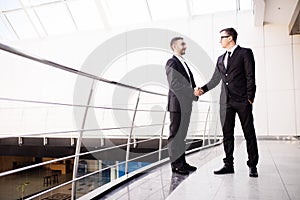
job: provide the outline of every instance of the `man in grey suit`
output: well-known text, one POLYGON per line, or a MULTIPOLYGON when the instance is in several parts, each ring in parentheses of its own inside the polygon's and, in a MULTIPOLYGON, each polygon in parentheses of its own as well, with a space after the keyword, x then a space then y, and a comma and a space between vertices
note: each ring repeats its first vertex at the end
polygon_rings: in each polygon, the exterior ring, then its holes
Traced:
POLYGON ((226 52, 218 58, 214 73, 211 79, 207 84, 195 91, 195 95, 198 96, 214 88, 222 81, 222 85, 220 99, 220 117, 222 126, 224 151, 226 156, 223 160, 225 165, 219 170, 213 172, 216 174, 227 174, 234 173, 233 161, 234 143, 234 136, 235 116, 238 114, 242 127, 246 141, 248 156, 247 164, 249 168, 249 177, 258 177, 257 168, 256 168, 259 156, 258 152, 256 135, 253 122, 252 105, 253 104, 256 90, 255 77, 255 63, 252 50, 247 48, 243 48, 236 44, 237 36, 238 34, 234 28, 227 28, 220 31, 220 43, 222 47, 226 49, 226 52))
POLYGON ((176 37, 171 40, 170 45, 174 53, 174 55, 167 62, 166 66, 165 66, 167 78, 169 86, 168 101, 168 110, 170 113, 170 134, 168 140, 168 151, 171 162, 171 167, 173 172, 186 175, 191 171, 195 171, 197 168, 188 164, 185 159, 185 139, 187 134, 192 108, 192 104, 193 100, 196 101, 199 99, 194 94, 194 88, 196 87, 192 72, 191 71, 185 61, 183 57, 185 53, 186 49, 186 44, 182 37, 176 37))

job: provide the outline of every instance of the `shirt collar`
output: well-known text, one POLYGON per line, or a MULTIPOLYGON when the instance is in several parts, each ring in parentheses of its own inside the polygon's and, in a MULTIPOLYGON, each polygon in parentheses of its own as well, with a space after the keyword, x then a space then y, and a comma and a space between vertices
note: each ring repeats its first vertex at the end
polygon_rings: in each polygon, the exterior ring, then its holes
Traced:
POLYGON ((235 45, 230 49, 226 51, 229 52, 227 51, 231 52, 231 54, 232 56, 235 49, 236 49, 238 45, 237 44, 235 45))
POLYGON ((182 62, 186 61, 184 59, 184 58, 178 55, 174 54, 174 56, 175 56, 182 62))

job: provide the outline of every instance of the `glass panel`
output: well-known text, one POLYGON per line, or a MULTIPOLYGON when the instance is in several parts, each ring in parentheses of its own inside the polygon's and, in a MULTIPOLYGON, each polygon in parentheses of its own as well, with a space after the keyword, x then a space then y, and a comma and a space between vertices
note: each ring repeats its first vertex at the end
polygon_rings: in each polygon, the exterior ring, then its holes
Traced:
MULTIPOLYGON (((1 190, 0 191, 0 199, 26 199, 31 196, 53 187, 59 187, 51 192, 49 192, 36 199, 71 199, 71 185, 59 186, 59 185, 71 180, 72 176, 72 160, 64 160, 59 163, 53 163, 21 171, 14 174, 9 175, 0 177, 1 190)), ((47 160, 52 160, 52 158, 41 157, 19 156, 2 156, 2 160, 6 160, 5 165, 7 166, 11 165, 10 169, 17 169, 22 167, 26 167, 35 164, 40 163, 47 160)), ((17 148, 13 146, 9 148, 17 148)))
POLYGON ((24 7, 30 7, 31 5, 31 0, 19 0, 22 4, 24 7))
POLYGON ((68 2, 68 5, 70 9, 72 15, 78 28, 78 29, 82 30, 91 29, 103 28, 104 27, 101 19, 96 5, 94 0, 81 0, 79 1, 72 1, 68 2))
POLYGON ((236 10, 236 0, 229 0, 225 1, 215 0, 208 0, 210 1, 204 0, 191 0, 191 3, 192 15, 201 15, 209 13, 221 12, 225 11, 236 10))
POLYGON ((46 3, 57 2, 62 1, 60 0, 30 0, 30 1, 33 6, 37 5, 41 5, 46 3))
POLYGON ((39 34, 39 35, 43 37, 46 36, 46 33, 42 26, 33 9, 27 9, 27 14, 28 12, 29 17, 32 21, 32 22, 34 25, 39 34))
POLYGON ((16 39, 18 38, 14 35, 16 34, 11 33, 9 29, 8 29, 6 24, 3 22, 7 20, 1 16, 0 17, 0 36, 2 40, 11 40, 16 39))
POLYGON ((49 35, 55 35, 64 33, 68 33, 72 32, 76 30, 74 24, 70 15, 64 3, 58 3, 60 4, 55 4, 47 5, 35 8, 36 11, 46 31, 49 35))
POLYGON ((0 10, 3 11, 15 9, 21 8, 21 4, 20 4, 19 0, 0 0, 0 10))
POLYGON ((168 19, 173 18, 177 18, 188 17, 188 13, 187 4, 186 0, 162 0, 164 1, 158 0, 148 0, 148 2, 153 20, 168 19))
POLYGON ((39 37, 38 36, 31 23, 27 16, 23 10, 19 10, 19 11, 10 12, 6 14, 7 17, 13 27, 20 39, 33 38, 39 37))

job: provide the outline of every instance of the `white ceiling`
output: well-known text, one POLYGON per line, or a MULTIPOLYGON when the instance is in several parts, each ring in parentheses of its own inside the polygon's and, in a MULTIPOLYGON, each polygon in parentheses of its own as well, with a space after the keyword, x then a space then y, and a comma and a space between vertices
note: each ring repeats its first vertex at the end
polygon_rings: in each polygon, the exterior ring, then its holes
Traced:
POLYGON ((284 25, 288 26, 289 24, 297 4, 299 0, 265 0, 265 8, 264 23, 268 23, 284 25))
POLYGON ((224 1, 218 0, 174 0, 0 0, 0 41, 27 39, 30 38, 41 38, 49 36, 75 32, 77 31, 97 29, 107 29, 120 26, 129 26, 129 25, 169 19, 188 18, 209 13, 219 12, 231 10, 247 10, 252 9, 252 0, 228 0, 224 1))

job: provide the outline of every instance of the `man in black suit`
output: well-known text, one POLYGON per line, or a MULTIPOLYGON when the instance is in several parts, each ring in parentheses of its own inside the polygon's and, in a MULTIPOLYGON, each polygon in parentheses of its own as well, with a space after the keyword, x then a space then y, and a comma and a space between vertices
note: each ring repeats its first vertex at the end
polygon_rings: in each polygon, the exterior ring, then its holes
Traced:
POLYGON ((185 54, 186 48, 186 44, 183 38, 179 37, 176 37, 171 40, 170 45, 174 53, 173 57, 168 60, 165 67, 169 86, 168 101, 168 110, 170 113, 170 134, 168 140, 168 151, 171 162, 172 171, 176 173, 187 175, 191 171, 195 171, 197 168, 188 164, 185 159, 185 139, 187 134, 192 108, 192 104, 193 100, 196 101, 199 99, 194 94, 194 89, 196 87, 192 72, 190 70, 183 57, 181 57, 185 54))
POLYGON ((255 63, 253 54, 251 49, 241 47, 236 45, 237 33, 234 28, 227 28, 220 31, 220 42, 222 47, 226 49, 226 52, 218 58, 214 73, 210 81, 204 86, 194 93, 198 96, 212 89, 218 85, 221 80, 222 84, 220 99, 220 116, 223 134, 223 143, 226 156, 223 160, 225 164, 224 167, 217 171, 214 171, 215 174, 225 174, 234 173, 233 161, 234 143, 234 130, 236 113, 238 114, 246 141, 248 156, 247 164, 249 168, 249 177, 258 177, 257 169, 258 157, 259 159, 256 136, 253 122, 252 105, 253 104, 256 90, 255 77, 255 63))

